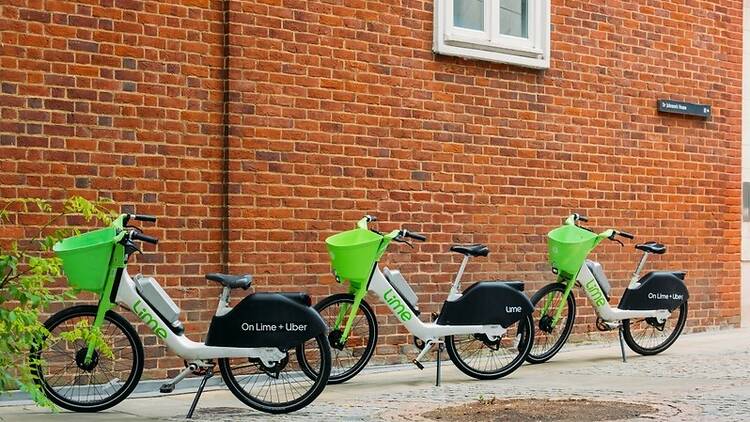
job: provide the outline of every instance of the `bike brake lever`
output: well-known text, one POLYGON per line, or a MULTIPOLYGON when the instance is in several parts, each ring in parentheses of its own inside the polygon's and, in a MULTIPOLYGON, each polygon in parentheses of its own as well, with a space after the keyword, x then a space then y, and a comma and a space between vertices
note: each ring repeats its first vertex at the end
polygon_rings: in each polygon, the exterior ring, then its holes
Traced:
POLYGON ((613 235, 609 237, 609 240, 614 241, 620 244, 622 248, 624 246, 623 242, 616 238, 616 233, 613 233, 613 235))
POLYGON ((413 249, 414 247, 412 243, 400 237, 396 237, 398 238, 394 238, 395 241, 400 243, 404 243, 406 244, 413 249))
POLYGON ((143 233, 143 231, 140 227, 133 225, 127 225, 124 227, 129 228, 131 228, 135 230, 140 233, 143 233))
POLYGON ((125 244, 125 251, 126 255, 130 256, 133 252, 137 252, 142 255, 143 253, 135 244, 129 241, 125 244))

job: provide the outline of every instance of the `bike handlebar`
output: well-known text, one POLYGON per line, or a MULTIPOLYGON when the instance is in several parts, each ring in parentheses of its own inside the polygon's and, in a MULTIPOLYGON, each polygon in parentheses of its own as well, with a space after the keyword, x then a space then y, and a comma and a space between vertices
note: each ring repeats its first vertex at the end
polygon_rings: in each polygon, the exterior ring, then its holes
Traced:
POLYGON ((148 222, 156 222, 156 220, 157 220, 155 216, 147 215, 143 215, 133 214, 135 215, 130 215, 132 219, 139 221, 148 222))
POLYGON ((634 240, 634 235, 626 232, 618 231, 616 233, 621 236, 632 240, 633 238, 634 240))
POLYGON ((159 240, 157 238, 143 234, 134 230, 135 231, 131 231, 129 236, 131 240, 138 240, 153 244, 157 244, 159 240))
POLYGON ((408 237, 417 240, 422 241, 426 241, 426 236, 417 233, 409 232, 410 231, 404 229, 402 234, 404 237, 408 237))

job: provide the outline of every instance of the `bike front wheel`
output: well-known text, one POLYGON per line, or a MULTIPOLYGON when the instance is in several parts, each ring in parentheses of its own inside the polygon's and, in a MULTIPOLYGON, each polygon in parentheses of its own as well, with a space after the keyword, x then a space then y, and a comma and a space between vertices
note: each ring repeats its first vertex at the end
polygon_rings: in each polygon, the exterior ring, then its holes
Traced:
POLYGON ((323 390, 327 384, 331 369, 331 355, 329 343, 325 334, 321 334, 296 347, 296 350, 287 350, 284 357, 280 361, 264 362, 258 358, 219 358, 219 366, 224 382, 233 394, 241 401, 254 409, 268 413, 289 413, 300 409, 311 403, 323 390), (315 370, 315 376, 311 376, 302 369, 298 357, 301 353, 306 353, 306 364, 315 370))
POLYGON ((87 327, 93 327, 98 308, 89 304, 65 309, 53 315, 44 324, 50 334, 45 340, 44 344, 32 351, 31 356, 33 370, 36 376, 36 381, 50 401, 65 409, 78 412, 95 412, 107 409, 119 403, 133 391, 141 376, 144 364, 144 354, 142 344, 134 328, 124 317, 112 311, 106 313, 101 327, 102 339, 107 346, 95 349, 90 360, 86 359, 88 345, 81 334, 87 327))
POLYGON ((649 318, 633 320, 623 320, 623 336, 625 341, 633 351, 642 355, 654 355, 662 352, 668 348, 674 343, 681 333, 686 323, 688 305, 685 301, 683 304, 672 312, 669 318, 660 324, 655 318, 649 318))
POLYGON ((566 287, 563 283, 553 283, 545 286, 534 294, 531 299, 534 309, 534 319, 537 324, 534 342, 532 349, 526 358, 527 362, 534 364, 546 362, 558 353, 564 345, 571 333, 576 314, 576 303, 572 290, 568 295, 567 299, 562 301, 566 287), (552 324, 555 315, 560 306, 562 306, 560 318, 556 324, 552 324))
MULTIPOLYGON (((352 294, 335 294, 324 299, 313 307, 320 313, 328 326, 332 328, 328 336, 332 351, 332 368, 328 383, 333 384, 342 383, 356 376, 366 365, 375 351, 378 333, 377 319, 372 309, 366 301, 362 300, 355 315, 348 338, 345 342, 341 342, 341 337, 355 299, 352 294), (336 321, 343 315, 336 329, 336 321)), ((306 366, 306 358, 304 354, 299 357, 305 371, 312 376, 316 375, 315 369, 306 366)))
POLYGON ((486 334, 453 335, 445 337, 446 349, 450 358, 459 370, 472 377, 484 380, 501 378, 511 373, 521 365, 531 349, 534 329, 532 317, 530 314, 524 316, 521 320, 507 328, 507 332, 499 339, 490 339, 486 334))

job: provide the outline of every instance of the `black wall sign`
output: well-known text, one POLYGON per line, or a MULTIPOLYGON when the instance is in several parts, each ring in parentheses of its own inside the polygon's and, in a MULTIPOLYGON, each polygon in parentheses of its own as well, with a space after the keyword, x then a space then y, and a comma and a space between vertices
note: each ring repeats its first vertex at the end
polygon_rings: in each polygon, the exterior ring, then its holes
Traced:
POLYGON ((711 106, 709 105, 690 103, 663 99, 659 99, 657 102, 657 107, 659 112, 671 113, 695 116, 706 118, 710 117, 711 111, 711 106))

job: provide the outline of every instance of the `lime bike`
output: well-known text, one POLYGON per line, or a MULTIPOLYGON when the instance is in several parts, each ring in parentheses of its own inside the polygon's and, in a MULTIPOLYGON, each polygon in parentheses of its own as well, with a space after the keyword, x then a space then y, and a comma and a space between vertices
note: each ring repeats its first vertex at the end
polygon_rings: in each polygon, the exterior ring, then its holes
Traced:
POLYGON ((465 374, 478 379, 495 379, 508 375, 520 366, 532 346, 533 337, 532 304, 523 292, 523 282, 505 282, 483 281, 474 284, 462 291, 461 279, 470 257, 487 256, 489 252, 487 246, 476 244, 451 247, 451 251, 465 255, 439 314, 433 314, 431 323, 419 319, 418 297, 398 270, 378 267, 378 261, 392 242, 409 244, 409 239, 425 241, 425 236, 402 229, 385 234, 368 228, 368 223, 375 221, 374 217, 366 216, 357 223, 357 228, 331 236, 325 240, 336 278, 339 283, 348 282, 348 293, 327 297, 315 306, 331 328, 329 335, 333 356, 333 365, 329 383, 339 383, 349 380, 363 369, 375 350, 378 332, 377 320, 371 306, 363 299, 367 292, 372 292, 386 304, 399 322, 414 336, 415 344, 421 351, 413 362, 419 369, 423 369, 422 358, 437 344, 437 384, 440 384, 440 352, 444 344, 451 361, 465 374))
POLYGON ((187 338, 179 318, 181 311, 154 279, 140 275, 129 276, 126 266, 133 254, 139 251, 136 241, 156 244, 159 240, 128 224, 133 220, 155 222, 152 216, 122 214, 108 227, 65 239, 55 244, 53 249, 62 260, 64 273, 71 288, 97 293, 99 297, 98 305, 83 305, 66 308, 50 317, 44 324, 50 334, 45 342, 32 352, 32 360, 39 362, 34 369, 41 388, 52 402, 65 409, 81 412, 97 412, 116 405, 131 393, 141 377, 145 358, 143 346, 138 334, 128 320, 114 310, 117 304, 130 311, 173 352, 185 360, 185 368, 171 381, 161 386, 161 393, 173 392, 176 384, 192 373, 203 377, 188 414, 190 419, 207 380, 213 375, 217 363, 225 384, 238 399, 252 408, 269 413, 284 413, 297 410, 311 403, 326 386, 331 365, 326 323, 311 306, 310 297, 302 293, 256 293, 248 295, 234 307, 229 306, 230 290, 251 287, 251 275, 208 274, 206 278, 223 286, 217 309, 209 327, 205 343, 194 342, 187 338), (300 370, 299 361, 304 352, 305 371, 300 370), (83 335, 85 329, 90 335, 97 328, 101 336, 83 335))
POLYGON ((574 213, 565 220, 564 224, 548 233, 548 253, 553 272, 557 274, 557 281, 545 286, 533 295, 532 300, 535 307, 535 319, 538 324, 534 345, 526 360, 532 363, 541 363, 550 359, 563 347, 571 332, 576 315, 576 303, 572 288, 576 285, 581 286, 598 315, 597 328, 603 331, 618 329, 623 362, 626 358, 623 341, 634 351, 642 355, 652 355, 664 351, 674 343, 684 328, 687 316, 689 294, 684 281, 685 271, 655 271, 639 276, 650 254, 658 255, 666 253, 666 246, 655 241, 635 245, 643 254, 616 309, 610 306, 611 286, 599 263, 585 258, 602 241, 606 239, 623 244, 618 238, 634 239, 632 234, 612 229, 597 233, 579 225, 579 222, 588 222, 587 218, 574 213))

